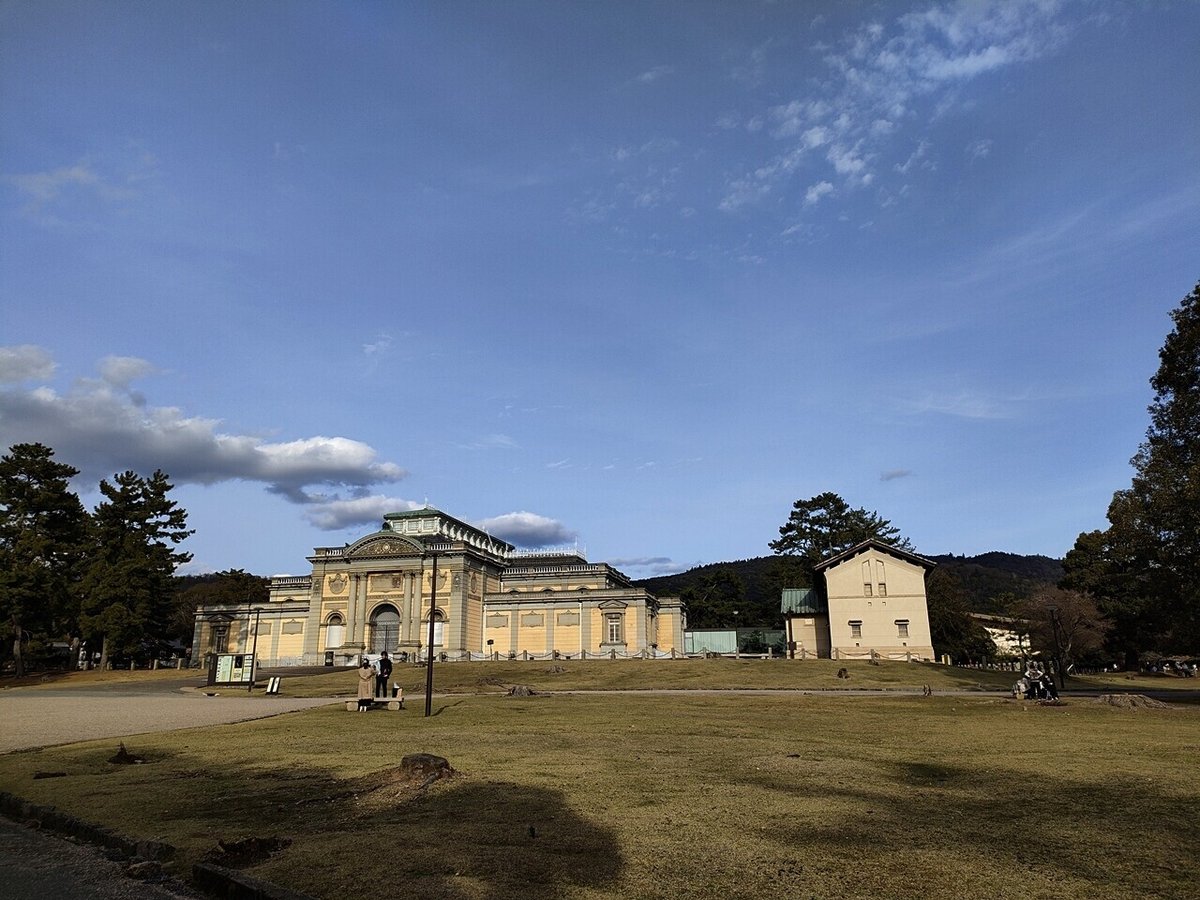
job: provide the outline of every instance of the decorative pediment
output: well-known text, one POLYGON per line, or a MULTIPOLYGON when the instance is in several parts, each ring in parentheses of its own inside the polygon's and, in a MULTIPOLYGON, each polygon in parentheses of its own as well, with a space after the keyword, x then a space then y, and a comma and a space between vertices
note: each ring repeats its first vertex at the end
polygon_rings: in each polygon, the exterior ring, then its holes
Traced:
POLYGON ((346 549, 344 556, 348 559, 409 557, 424 555, 424 548, 419 541, 391 533, 378 533, 361 539, 346 549))
POLYGON ((609 599, 598 604, 598 608, 604 610, 622 610, 627 608, 628 604, 616 599, 609 599))

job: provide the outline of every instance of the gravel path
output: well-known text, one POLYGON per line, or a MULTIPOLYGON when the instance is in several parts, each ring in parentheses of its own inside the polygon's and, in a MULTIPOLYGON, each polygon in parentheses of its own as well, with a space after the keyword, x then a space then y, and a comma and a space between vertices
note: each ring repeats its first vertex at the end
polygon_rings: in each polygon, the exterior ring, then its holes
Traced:
POLYGON ((126 876, 124 865, 109 859, 99 849, 74 843, 44 832, 37 831, 0 817, 0 859, 4 873, 0 888, 0 898, 93 898, 97 900, 192 900, 201 896, 178 884, 152 884, 134 880, 126 876))
POLYGON ((79 741, 237 722, 269 717, 277 714, 343 702, 329 698, 208 697, 201 692, 167 692, 126 696, 25 691, 0 692, 0 753, 79 741))

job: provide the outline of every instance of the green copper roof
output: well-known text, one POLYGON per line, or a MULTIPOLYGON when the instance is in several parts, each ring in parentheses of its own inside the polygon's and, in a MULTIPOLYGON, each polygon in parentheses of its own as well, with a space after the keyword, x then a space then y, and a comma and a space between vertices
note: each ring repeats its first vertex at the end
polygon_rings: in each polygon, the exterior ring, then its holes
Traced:
POLYGON ((799 615, 816 615, 826 612, 821 606, 820 599, 816 592, 809 588, 801 589, 786 589, 782 590, 781 607, 781 612, 799 615))

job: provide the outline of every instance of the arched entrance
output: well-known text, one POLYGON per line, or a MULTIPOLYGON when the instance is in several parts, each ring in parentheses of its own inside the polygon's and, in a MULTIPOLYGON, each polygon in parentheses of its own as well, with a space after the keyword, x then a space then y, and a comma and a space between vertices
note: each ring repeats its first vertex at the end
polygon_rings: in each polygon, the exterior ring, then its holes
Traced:
POLYGON ((389 604, 382 604, 373 611, 370 620, 370 645, 369 652, 378 653, 386 651, 391 652, 398 647, 400 636, 400 616, 397 610, 389 604))

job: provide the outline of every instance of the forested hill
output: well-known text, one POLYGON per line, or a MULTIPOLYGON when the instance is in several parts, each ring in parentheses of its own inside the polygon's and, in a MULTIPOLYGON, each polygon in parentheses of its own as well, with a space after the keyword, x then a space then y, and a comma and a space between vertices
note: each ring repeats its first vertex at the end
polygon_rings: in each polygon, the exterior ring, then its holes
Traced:
POLYGON ((1039 588, 1057 584, 1064 575, 1062 561, 1039 555, 1025 556, 994 551, 971 557, 947 555, 926 557, 959 580, 971 609, 980 612, 1002 612, 995 600, 1006 593, 1026 598, 1039 588))
MULTIPOLYGON (((781 583, 787 578, 780 573, 778 556, 764 557, 700 566, 681 573, 634 581, 657 596, 708 596, 711 600, 722 597, 722 607, 739 609, 737 621, 749 625, 776 625, 780 619, 779 612, 780 589, 786 586, 803 586, 781 583)), ((1000 611, 995 598, 1008 594, 1025 597, 1041 587, 1056 584, 1063 576, 1062 561, 1039 555, 1028 556, 999 552, 989 552, 975 556, 938 555, 927 557, 959 582, 970 609, 982 612, 1000 611)))

